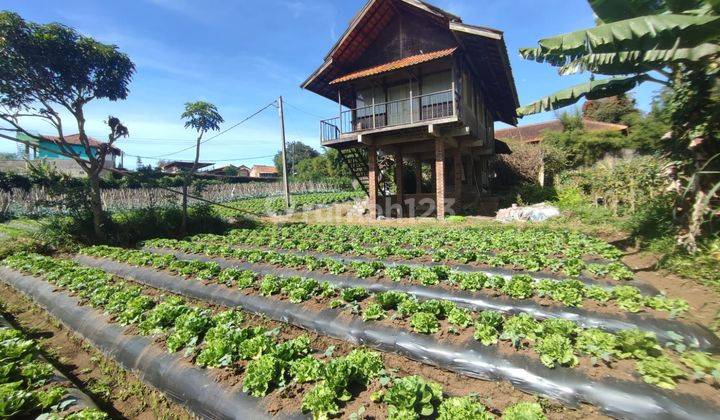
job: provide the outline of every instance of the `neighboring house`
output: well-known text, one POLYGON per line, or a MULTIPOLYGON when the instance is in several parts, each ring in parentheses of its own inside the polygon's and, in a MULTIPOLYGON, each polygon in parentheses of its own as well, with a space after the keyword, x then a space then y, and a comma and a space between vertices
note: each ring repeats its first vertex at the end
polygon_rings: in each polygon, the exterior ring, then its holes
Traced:
POLYGON ((238 166, 233 165, 229 164, 230 165, 223 165, 203 172, 210 175, 225 176, 229 176, 250 177, 250 168, 244 165, 238 166))
MULTIPOLYGON (((496 130, 495 135, 498 140, 512 140, 527 143, 538 143, 543 140, 544 135, 549 132, 562 132, 564 128, 561 120, 554 120, 545 122, 514 127, 496 130)), ((624 125, 608 123, 587 119, 583 119, 584 130, 588 132, 592 132, 613 131, 622 133, 624 135, 628 135, 628 126, 624 125)))
POLYGON ((321 146, 336 148, 354 175, 369 195, 371 217, 396 215, 403 216, 414 213, 418 202, 431 202, 439 219, 444 217, 447 203, 458 214, 466 203, 481 207, 496 205, 498 198, 489 196, 489 163, 496 153, 494 122, 500 121, 513 125, 517 123, 516 109, 519 105, 503 34, 498 30, 466 24, 458 17, 420 0, 370 0, 352 20, 349 27, 325 58, 324 62, 301 86, 338 103, 339 116, 320 122, 321 146), (403 164, 406 160, 413 166, 415 174, 432 173, 431 188, 426 189, 420 175, 412 185, 403 185, 403 164), (396 190, 383 180, 384 174, 393 172, 396 177, 396 190), (382 170, 386 164, 395 165, 397 171, 382 170))
MULTIPOLYGON (((8 161, 0 162, 0 171, 8 171, 23 172, 27 171, 27 160, 43 160, 49 165, 54 167, 57 171, 72 176, 85 176, 86 174, 78 164, 70 157, 64 155, 58 143, 58 136, 43 135, 41 140, 28 136, 23 133, 16 133, 16 139, 32 143, 23 146, 19 154, 23 156, 24 160, 8 161)), ((87 159, 88 155, 81 142, 78 134, 65 136, 65 141, 70 149, 82 159, 87 159)), ((122 157, 122 151, 116 147, 110 147, 109 151, 106 156, 105 167, 109 169, 116 168, 116 161, 118 157, 122 157)), ((106 144, 93 138, 88 138, 90 147, 91 156, 96 156, 100 147, 106 147, 106 144)))
MULTIPOLYGON (((39 141, 22 133, 18 133, 15 137, 21 140, 30 142, 34 145, 29 146, 32 150, 32 157, 39 159, 73 159, 63 154, 60 144, 57 136, 42 135, 42 140, 39 141)), ((79 134, 73 134, 64 137, 69 149, 83 159, 88 159, 88 155, 84 147, 81 142, 79 134)), ((107 154, 106 161, 111 167, 115 167, 115 159, 123 153, 119 148, 112 146, 107 154)), ((99 141, 89 136, 88 141, 93 158, 97 153, 99 148, 105 146, 105 143, 99 141)))
MULTIPOLYGON (((190 161, 168 161, 164 162, 160 162, 158 166, 161 172, 169 174, 178 174, 188 172, 193 168, 194 162, 190 161)), ((196 169, 200 169, 214 165, 211 163, 207 163, 199 162, 196 169)))
POLYGON ((249 176, 253 178, 274 178, 279 176, 277 168, 273 166, 263 165, 253 165, 250 171, 249 176))
MULTIPOLYGON (((560 120, 552 120, 550 121, 496 130, 495 135, 498 140, 510 141, 532 145, 537 145, 543 140, 545 135, 550 132, 562 132, 565 128, 560 120)), ((589 119, 583 119, 583 129, 587 132, 618 132, 624 135, 628 135, 628 126, 617 124, 607 123, 589 119)), ((545 186, 547 182, 547 175, 545 169, 545 164, 540 157, 536 165, 538 167, 537 180, 541 186, 545 186)))

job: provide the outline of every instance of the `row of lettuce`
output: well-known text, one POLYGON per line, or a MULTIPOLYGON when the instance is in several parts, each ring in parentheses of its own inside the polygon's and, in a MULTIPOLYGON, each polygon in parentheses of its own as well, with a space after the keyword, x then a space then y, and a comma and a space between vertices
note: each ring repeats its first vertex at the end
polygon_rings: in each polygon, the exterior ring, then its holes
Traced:
MULTIPOLYGON (((359 255, 375 258, 393 257, 406 259, 429 258, 437 262, 475 263, 498 267, 509 266, 530 271, 546 271, 561 272, 569 276, 577 276, 583 273, 620 280, 631 280, 634 273, 619 261, 622 254, 617 248, 590 236, 566 230, 488 226, 477 228, 389 228, 361 226, 292 224, 280 226, 269 226, 253 229, 237 229, 230 232, 223 240, 231 244, 245 244, 270 247, 274 249, 289 249, 359 255)), ((193 240, 204 240, 202 235, 193 240)), ((211 237, 215 241, 221 238, 211 237)))
POLYGON ((262 198, 251 198, 238 200, 227 203, 223 206, 218 206, 217 211, 222 215, 233 217, 243 216, 243 212, 248 212, 263 215, 274 215, 303 210, 311 209, 321 206, 344 202, 361 198, 364 194, 360 191, 341 191, 339 192, 328 192, 293 194, 291 198, 290 208, 287 207, 283 196, 273 196, 262 198), (241 211, 234 210, 227 207, 232 207, 241 211))
MULTIPOLYGON (((378 261, 344 263, 332 258, 321 258, 310 255, 302 256, 256 248, 239 248, 221 243, 214 243, 207 241, 184 241, 169 239, 158 239, 145 242, 146 247, 169 249, 186 253, 201 254, 216 257, 230 258, 249 263, 263 263, 293 269, 305 269, 309 271, 323 270, 333 275, 350 273, 360 278, 374 278, 396 282, 404 281, 425 286, 443 285, 456 289, 473 292, 485 289, 494 293, 516 299, 545 298, 570 307, 582 307, 584 301, 593 301, 601 305, 614 304, 619 310, 635 313, 648 309, 669 312, 672 318, 688 310, 689 306, 685 300, 660 294, 652 296, 643 295, 637 287, 629 285, 620 285, 609 288, 585 284, 577 279, 568 279, 559 281, 552 279, 542 279, 538 281, 528 275, 516 275, 508 279, 497 275, 493 276, 478 272, 456 271, 445 265, 435 265, 427 267, 398 264, 387 265, 378 261)), ((112 254, 113 249, 97 247, 97 255, 102 257, 104 253, 112 254)), ((219 267, 211 269, 217 271, 219 267)))
POLYGON ((108 418, 106 414, 96 409, 89 408, 77 409, 77 399, 68 395, 68 389, 63 383, 56 381, 55 371, 52 365, 39 358, 40 347, 37 341, 27 338, 21 331, 7 327, 0 327, 0 418, 35 418, 49 420, 59 419, 78 420, 98 420, 108 418))
POLYGON ((182 260, 167 254, 161 255, 143 251, 104 247, 94 247, 83 250, 86 255, 105 258, 133 265, 164 270, 190 278, 213 282, 271 298, 280 298, 298 304, 312 300, 327 307, 343 310, 350 316, 359 316, 367 322, 387 319, 403 328, 424 334, 436 334, 444 339, 453 334, 460 335, 467 331, 479 342, 486 346, 495 345, 500 341, 510 342, 518 349, 530 348, 548 369, 560 365, 570 367, 578 365, 578 357, 589 357, 594 366, 604 366, 621 359, 636 360, 636 368, 646 382, 665 388, 675 388, 677 379, 688 378, 711 381, 720 370, 720 360, 707 353, 691 350, 681 340, 662 348, 653 334, 639 330, 624 330, 615 334, 592 328, 582 328, 572 321, 557 319, 538 320, 527 314, 506 316, 494 311, 475 312, 456 306, 453 302, 441 300, 419 300, 405 293, 394 291, 371 293, 360 287, 339 289, 328 283, 309 278, 266 275, 262 277, 251 271, 232 268, 221 269, 216 263, 193 260, 182 260))
MULTIPOLYGON (((302 397, 302 409, 320 420, 339 413, 343 404, 356 397, 353 393, 357 386, 378 388, 371 396, 372 402, 385 405, 388 418, 404 419, 435 415, 441 419, 456 419, 468 414, 480 419, 495 417, 474 396, 446 397, 440 385, 418 376, 397 377, 385 366, 381 354, 364 349, 356 349, 343 356, 333 356, 331 350, 314 349, 307 334, 286 340, 279 339, 279 328, 269 329, 259 326, 240 310, 214 312, 206 307, 190 304, 176 296, 157 296, 146 293, 142 288, 120 280, 101 270, 82 266, 74 262, 30 254, 17 254, 5 260, 6 266, 31 275, 41 277, 61 289, 74 293, 86 304, 110 314, 115 323, 135 326, 138 334, 165 336, 164 344, 170 353, 184 351, 185 357, 191 357, 198 366, 242 371, 243 390, 256 397, 262 397, 293 382, 313 385, 302 397)), ((518 419, 544 419, 539 403, 517 403, 503 411, 503 418, 518 419)))

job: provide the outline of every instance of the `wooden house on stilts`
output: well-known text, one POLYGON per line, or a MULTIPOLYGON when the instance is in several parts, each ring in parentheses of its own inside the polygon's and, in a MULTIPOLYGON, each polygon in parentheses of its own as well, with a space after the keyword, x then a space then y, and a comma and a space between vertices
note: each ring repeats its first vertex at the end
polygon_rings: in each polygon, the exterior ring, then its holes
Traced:
POLYGON ((301 87, 338 102, 339 116, 320 122, 321 145, 338 149, 344 160, 368 194, 371 217, 419 215, 429 211, 442 218, 449 213, 462 213, 464 208, 492 206, 493 198, 489 193, 489 164, 497 149, 493 125, 496 120, 516 126, 518 100, 502 32, 492 29, 464 24, 460 18, 419 0, 370 0, 353 19, 349 27, 326 57, 324 62, 301 87), (392 180, 381 176, 379 162, 392 162, 383 174, 391 174, 392 180))

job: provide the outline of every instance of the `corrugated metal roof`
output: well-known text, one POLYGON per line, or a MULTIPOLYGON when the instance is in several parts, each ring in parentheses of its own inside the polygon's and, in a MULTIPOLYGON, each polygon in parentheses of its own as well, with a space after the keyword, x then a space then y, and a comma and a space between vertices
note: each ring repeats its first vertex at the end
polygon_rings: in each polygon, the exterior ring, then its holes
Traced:
MULTIPOLYGON (((65 135, 64 139, 67 144, 78 145, 83 145, 79 134, 65 135)), ((94 148, 98 148, 105 144, 107 144, 88 136, 88 142, 89 146, 94 148)), ((59 136, 42 135, 43 138, 51 142, 56 143, 60 142, 59 136)), ((118 154, 123 153, 120 149, 112 145, 111 149, 113 153, 118 154)))
MULTIPOLYGON (((524 142, 531 143, 538 142, 542 140, 546 132, 556 131, 563 132, 563 123, 559 120, 551 120, 551 121, 497 130, 495 132, 495 138, 503 140, 518 140, 524 142)), ((624 131, 628 130, 628 126, 619 124, 608 123, 587 119, 583 119, 583 125, 585 130, 589 132, 610 131, 624 131)))
POLYGON ((406 57, 402 59, 351 73, 340 77, 330 82, 330 84, 335 84, 349 81, 380 74, 416 65, 452 55, 456 51, 456 47, 433 52, 406 57))

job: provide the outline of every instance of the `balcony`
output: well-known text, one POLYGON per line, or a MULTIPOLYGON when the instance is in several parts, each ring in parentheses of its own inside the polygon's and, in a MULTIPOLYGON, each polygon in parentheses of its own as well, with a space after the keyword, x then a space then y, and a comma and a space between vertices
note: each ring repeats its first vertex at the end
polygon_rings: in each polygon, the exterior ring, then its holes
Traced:
POLYGON ((400 129, 424 124, 428 122, 454 118, 458 116, 458 92, 451 89, 443 91, 417 96, 410 95, 408 98, 380 103, 374 103, 370 105, 342 111, 339 117, 329 119, 321 121, 321 144, 337 143, 345 139, 349 140, 358 134, 372 132, 377 130, 400 129))

